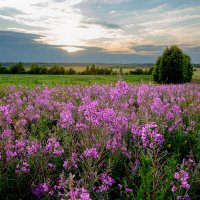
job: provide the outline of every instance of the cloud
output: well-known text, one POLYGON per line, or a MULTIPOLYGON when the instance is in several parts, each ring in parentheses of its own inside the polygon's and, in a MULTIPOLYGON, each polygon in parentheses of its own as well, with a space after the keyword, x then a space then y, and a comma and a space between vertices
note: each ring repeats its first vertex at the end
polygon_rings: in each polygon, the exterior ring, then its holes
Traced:
POLYGON ((108 13, 111 15, 116 15, 118 12, 114 10, 113 10, 108 13))
POLYGON ((137 36, 136 41, 132 41, 137 43, 137 39, 140 39, 140 42, 143 42, 144 45, 154 45, 157 43, 158 46, 163 44, 168 45, 172 43, 181 44, 187 42, 194 45, 195 43, 199 42, 199 33, 200 29, 198 23, 199 25, 199 19, 200 17, 199 12, 200 6, 193 6, 174 8, 167 4, 163 4, 155 7, 151 9, 139 11, 132 11, 121 16, 121 19, 117 22, 120 24, 124 24, 126 34, 132 35, 133 36, 137 36))
POLYGON ((138 46, 135 46, 132 48, 138 51, 160 51, 166 48, 168 46, 164 45, 142 45, 138 46))
POLYGON ((82 24, 77 27, 81 28, 89 28, 89 26, 83 25, 82 24))
MULTIPOLYGON (((16 32, 6 31, 0 31, 0 62, 14 62, 18 61, 27 62, 73 62, 98 63, 140 63, 149 62, 154 63, 157 57, 158 56, 150 53, 146 55, 134 53, 116 52, 109 52, 104 48, 97 47, 93 46, 75 45, 51 45, 45 44, 40 42, 39 39, 43 38, 46 36, 36 34, 32 34, 16 32), (71 53, 70 53, 62 49, 63 47, 74 48, 80 48, 83 50, 71 53)), ((161 50, 165 46, 141 45, 141 46, 131 47, 139 51, 143 51, 148 52, 161 50)), ((199 46, 193 47, 189 47, 184 44, 184 50, 187 50, 193 57, 193 62, 196 63, 200 62, 199 57, 196 53, 199 52, 200 48, 199 46)))
POLYGON ((53 0, 53 2, 58 2, 58 3, 67 1, 65 0, 53 0))
POLYGON ((44 30, 44 28, 42 27, 27 25, 21 23, 16 21, 12 20, 12 16, 11 18, 9 17, 7 17, 0 15, 0 30, 23 30, 25 33, 26 31, 29 32, 29 31, 32 32, 33 30, 33 33, 35 29, 40 30, 44 30))
POLYGON ((189 1, 185 0, 179 1, 174 1, 170 0, 166 3, 160 0, 153 0, 149 1, 143 0, 138 1, 132 0, 40 0, 21 0, 16 2, 16 0, 0 0, 0 30, 19 31, 26 33, 32 33, 45 36, 34 39, 41 44, 48 45, 55 48, 64 48, 60 50, 64 53, 70 50, 79 53, 80 49, 86 49, 80 53, 92 52, 91 49, 82 48, 90 46, 105 49, 97 53, 109 55, 121 53, 132 55, 141 55, 150 56, 157 55, 163 46, 174 44, 181 45, 185 44, 189 51, 194 55, 194 51, 198 52, 198 48, 194 48, 196 44, 200 44, 199 34, 200 30, 199 22, 200 16, 199 11, 200 7, 197 1, 189 1))
POLYGON ((9 61, 12 62, 18 61, 29 62, 55 62, 53 61, 67 62, 68 58, 66 52, 57 47, 45 44, 40 43, 36 41, 39 38, 43 37, 43 36, 35 34, 29 34, 16 32, 4 31, 0 31, 0 61, 5 62, 9 61))
POLYGON ((107 29, 122 29, 122 27, 116 24, 109 23, 105 21, 97 21, 93 20, 95 21, 89 20, 87 21, 81 21, 82 24, 97 25, 99 25, 107 29))
POLYGON ((51 3, 48 1, 44 1, 46 2, 34 3, 36 4, 31 4, 31 6, 40 7, 46 7, 51 3))
MULTIPOLYGON (((96 62, 103 63, 125 63, 140 62, 144 62, 145 57, 141 56, 125 54, 114 54, 106 52, 104 48, 81 46, 74 46, 80 48, 84 48, 84 51, 81 51, 72 53, 68 53, 61 49, 61 46, 43 44, 35 40, 39 38, 44 37, 42 35, 12 32, 6 31, 0 31, 0 44, 1 42, 0 51, 0 62, 15 62, 19 61, 26 62, 84 62, 89 63, 87 62, 96 63, 96 62)), ((149 57, 148 61, 152 61, 154 58, 149 57)))
POLYGON ((100 0, 102 1, 96 0, 84 0, 80 1, 84 3, 85 2, 96 3, 100 4, 98 3, 105 4, 119 4, 131 1, 132 0, 100 0))
POLYGON ((0 8, 0 15, 7 16, 14 16, 18 14, 23 14, 23 12, 17 9, 9 7, 2 7, 4 8, 0 8))
MULTIPOLYGON (((137 52, 141 52, 144 56, 144 54, 154 56, 158 56, 162 54, 166 47, 169 47, 166 45, 140 45, 138 46, 132 46, 131 48, 137 52)), ((180 44, 179 46, 184 52, 192 57, 192 61, 195 63, 199 63, 200 61, 199 57, 198 56, 200 53, 200 46, 191 46, 187 44, 180 44)))

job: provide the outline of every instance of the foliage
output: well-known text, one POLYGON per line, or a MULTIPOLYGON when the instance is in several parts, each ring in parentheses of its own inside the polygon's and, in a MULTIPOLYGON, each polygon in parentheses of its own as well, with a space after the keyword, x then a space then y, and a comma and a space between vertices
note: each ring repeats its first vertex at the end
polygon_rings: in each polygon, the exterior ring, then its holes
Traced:
POLYGON ((8 68, 3 66, 0 64, 0 74, 8 74, 9 72, 8 68))
POLYGON ((112 71, 114 70, 111 68, 100 68, 93 65, 91 67, 87 66, 86 69, 82 72, 78 72, 73 69, 74 68, 65 69, 65 67, 56 65, 53 66, 48 68, 49 67, 42 67, 35 63, 32 64, 30 68, 28 68, 25 70, 24 64, 20 62, 13 66, 11 66, 8 70, 6 67, 0 66, 0 74, 41 74, 63 75, 67 74, 70 75, 76 74, 87 75, 110 75, 115 74, 117 73, 112 71))
POLYGON ((23 63, 20 62, 15 65, 10 67, 10 73, 13 74, 21 74, 25 73, 25 69, 23 63))
POLYGON ((69 68, 69 70, 66 70, 65 73, 66 74, 72 75, 77 73, 73 68, 69 68))
POLYGON ((132 71, 131 69, 130 74, 137 75, 151 75, 154 69, 154 67, 151 67, 147 69, 137 68, 136 69, 132 71))
POLYGON ((188 55, 184 54, 183 69, 183 76, 184 76, 183 78, 184 82, 190 82, 192 78, 193 74, 193 67, 191 63, 191 59, 188 55))
POLYGON ((48 70, 48 74, 58 74, 56 75, 61 74, 59 75, 64 74, 65 74, 65 68, 64 67, 60 67, 56 65, 52 67, 48 70))
POLYGON ((176 45, 172 45, 172 46, 166 48, 162 55, 163 56, 158 57, 154 71, 153 76, 155 81, 159 83, 177 83, 190 82, 192 78, 193 70, 193 68, 191 62, 191 58, 187 55, 183 53, 181 49, 177 46, 176 45))
POLYGON ((90 66, 92 67, 87 66, 85 70, 86 71, 81 72, 81 74, 86 75, 112 75, 113 73, 113 69, 111 68, 101 68, 97 67, 94 65, 90 66))
POLYGON ((28 72, 30 74, 47 74, 48 73, 48 69, 45 67, 39 67, 38 64, 33 63, 30 68, 28 72))

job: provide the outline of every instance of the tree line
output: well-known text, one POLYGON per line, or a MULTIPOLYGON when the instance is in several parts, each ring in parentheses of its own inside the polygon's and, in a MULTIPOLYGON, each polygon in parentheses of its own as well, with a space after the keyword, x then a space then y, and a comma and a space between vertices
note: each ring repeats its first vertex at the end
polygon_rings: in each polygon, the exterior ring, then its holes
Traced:
POLYGON ((41 74, 60 75, 71 75, 75 74, 88 75, 111 75, 122 74, 141 75, 145 75, 152 74, 153 67, 152 69, 152 67, 148 69, 137 68, 128 72, 124 73, 122 67, 120 67, 119 72, 118 72, 111 67, 97 67, 93 64, 92 66, 87 66, 84 71, 78 72, 72 68, 66 68, 62 66, 55 65, 51 67, 42 67, 37 64, 32 64, 31 67, 25 67, 23 63, 21 62, 20 62, 8 67, 2 66, 0 63, 0 74, 41 74))
POLYGON ((138 68, 137 68, 132 71, 130 71, 130 74, 133 75, 151 75, 153 71, 154 67, 151 67, 146 69, 138 68))

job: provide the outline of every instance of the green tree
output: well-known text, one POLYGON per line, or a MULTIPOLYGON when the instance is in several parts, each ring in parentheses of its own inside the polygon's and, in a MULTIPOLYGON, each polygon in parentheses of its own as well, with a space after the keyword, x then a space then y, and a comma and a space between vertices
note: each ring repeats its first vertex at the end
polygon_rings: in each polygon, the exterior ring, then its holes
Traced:
POLYGON ((160 77, 160 71, 161 61, 162 57, 160 56, 159 56, 154 67, 153 72, 153 79, 155 82, 160 83, 161 82, 160 77))
POLYGON ((151 75, 152 75, 154 68, 154 66, 150 67, 148 70, 148 74, 151 75))
POLYGON ((40 67, 39 74, 47 74, 48 73, 48 69, 45 67, 40 67))
POLYGON ((61 75, 65 74, 65 68, 64 67, 60 67, 56 65, 55 65, 49 69, 48 72, 50 74, 57 74, 61 75))
POLYGON ((77 73, 76 72, 73 68, 69 68, 69 69, 65 71, 65 75, 66 74, 72 75, 77 73))
POLYGON ((157 61, 155 65, 156 65, 153 72, 153 80, 159 83, 180 83, 187 82, 191 81, 193 71, 191 63, 190 64, 191 59, 188 55, 184 54, 182 50, 177 46, 176 45, 172 45, 172 46, 166 48, 163 53, 162 56, 158 57, 157 61))
POLYGON ((190 56, 189 56, 185 54, 184 55, 183 67, 184 66, 183 68, 184 82, 190 82, 192 78, 193 74, 193 67, 191 63, 191 59, 190 56))
POLYGON ((40 72, 40 66, 39 68, 38 64, 34 63, 31 65, 31 67, 29 71, 30 74, 39 74, 40 72))
POLYGON ((0 74, 8 74, 9 73, 9 69, 8 71, 7 67, 5 67, 0 64, 0 74))
POLYGON ((22 62, 20 62, 15 65, 10 67, 10 73, 13 74, 24 74, 25 73, 25 69, 24 66, 22 62))
POLYGON ((90 69, 90 74, 95 75, 93 74, 97 74, 97 70, 94 64, 93 64, 90 69))

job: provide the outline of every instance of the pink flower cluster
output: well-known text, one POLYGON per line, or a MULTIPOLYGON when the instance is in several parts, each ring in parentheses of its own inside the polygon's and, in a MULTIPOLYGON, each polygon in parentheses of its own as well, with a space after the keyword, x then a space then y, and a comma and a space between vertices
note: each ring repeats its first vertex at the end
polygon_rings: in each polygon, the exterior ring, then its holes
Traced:
POLYGON ((84 157, 91 157, 97 159, 99 156, 96 148, 87 149, 89 148, 87 148, 84 152, 84 154, 83 152, 84 157))
POLYGON ((174 179, 175 179, 180 182, 180 188, 179 186, 180 190, 182 188, 184 188, 188 190, 190 189, 190 186, 187 181, 188 181, 189 177, 189 176, 188 172, 184 171, 185 170, 180 170, 180 171, 175 173, 174 175, 174 179))
MULTIPOLYGON (((182 162, 181 169, 179 171, 175 172, 174 177, 175 180, 171 183, 172 186, 171 191, 174 193, 180 193, 185 189, 186 191, 190 190, 190 184, 188 183, 189 177, 190 179, 189 173, 185 170, 189 170, 191 171, 195 165, 195 162, 189 157, 184 159, 183 160, 183 164, 182 162)), ((190 200, 190 196, 187 194, 183 196, 178 195, 177 199, 182 200, 190 200)))
POLYGON ((23 161, 21 164, 17 164, 16 167, 16 168, 15 172, 20 175, 30 173, 29 164, 27 162, 23 161))
POLYGON ((106 174, 102 174, 100 177, 100 179, 102 183, 102 184, 95 190, 99 193, 109 190, 109 189, 115 182, 115 180, 110 177, 110 176, 106 174))
POLYGON ((134 125, 133 124, 131 130, 133 137, 133 142, 134 142, 139 139, 139 141, 141 141, 143 148, 148 149, 148 148, 152 149, 154 147, 161 147, 164 141, 164 138, 162 134, 158 133, 158 131, 157 124, 154 122, 140 126, 134 125))
MULTIPOLYGON (((83 188, 79 189, 74 189, 72 192, 71 190, 69 194, 70 200, 92 200, 90 197, 89 193, 88 192, 88 191, 83 188)), ((60 199, 63 200, 65 199, 60 199)))
POLYGON ((58 156, 56 155, 61 155, 65 152, 64 151, 62 147, 56 139, 57 138, 49 138, 45 147, 45 152, 51 155, 58 156))

